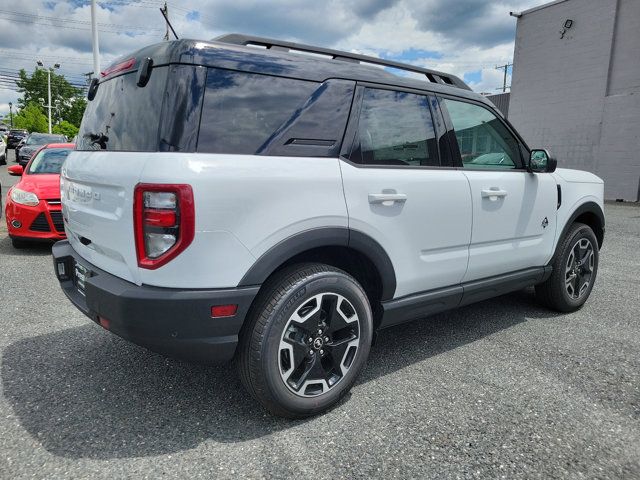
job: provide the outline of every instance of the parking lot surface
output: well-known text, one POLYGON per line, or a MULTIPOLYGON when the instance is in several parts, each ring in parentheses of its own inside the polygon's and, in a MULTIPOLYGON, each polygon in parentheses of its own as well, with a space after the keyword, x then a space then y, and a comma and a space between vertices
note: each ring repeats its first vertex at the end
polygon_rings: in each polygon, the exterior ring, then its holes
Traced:
MULTIPOLYGON (((54 275, 48 246, 14 250, 7 236, 4 215, 0 227, 0 478, 226 478, 230 477, 305 478, 640 478, 640 207, 607 204, 607 229, 598 278, 590 299, 582 310, 565 316, 538 307, 530 289, 382 332, 361 378, 345 401, 327 414, 303 421, 280 420, 267 414, 245 394, 233 367, 193 365, 165 358, 123 341, 89 321, 66 300, 54 275)), ((0 167, 3 196, 15 179, 0 167)))

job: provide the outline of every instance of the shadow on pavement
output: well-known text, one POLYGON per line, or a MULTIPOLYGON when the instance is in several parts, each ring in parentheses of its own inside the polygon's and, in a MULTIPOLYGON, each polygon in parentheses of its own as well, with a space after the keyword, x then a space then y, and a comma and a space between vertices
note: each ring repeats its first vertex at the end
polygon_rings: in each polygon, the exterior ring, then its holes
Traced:
MULTIPOLYGON (((54 242, 35 242, 27 244, 24 248, 16 249, 12 244, 10 237, 4 231, 0 236, 0 253, 4 255, 19 256, 23 257, 26 256, 42 256, 51 255, 51 248, 54 242)), ((4 218, 0 220, 0 221, 5 222, 4 218)))
MULTIPOLYGON (((301 423, 272 417, 253 401, 243 389, 234 368, 230 365, 212 366, 195 365, 165 358, 128 343, 89 323, 85 326, 18 341, 5 349, 2 360, 2 378, 4 395, 13 408, 23 427, 51 453, 67 457, 104 459, 158 455, 188 450, 209 439, 219 442, 236 442, 258 438, 301 423)), ((524 291, 384 331, 372 350, 369 363, 360 380, 364 383, 523 322, 528 318, 549 317, 553 314, 536 306, 531 291, 524 291)), ((348 398, 342 408, 349 408, 348 398)))

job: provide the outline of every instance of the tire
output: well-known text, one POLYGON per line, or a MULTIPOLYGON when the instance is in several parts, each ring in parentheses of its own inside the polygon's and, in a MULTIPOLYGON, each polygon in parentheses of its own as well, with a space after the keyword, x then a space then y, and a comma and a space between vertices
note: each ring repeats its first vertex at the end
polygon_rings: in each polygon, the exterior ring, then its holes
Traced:
POLYGON ((536 296, 543 305, 561 312, 572 312, 578 310, 588 299, 596 279, 599 259, 598 243, 595 234, 589 226, 576 222, 570 228, 558 246, 551 264, 553 268, 551 276, 544 282, 535 287, 536 296))
POLYGON ((365 292, 355 279, 343 271, 324 264, 301 264, 286 268, 265 284, 249 314, 241 335, 238 355, 240 375, 243 385, 256 400, 273 414, 288 418, 302 418, 322 412, 334 406, 348 393, 366 362, 372 341, 373 325, 371 308, 365 292))
POLYGON ((20 239, 16 238, 11 238, 11 242, 13 247, 17 249, 24 249, 26 246, 26 242, 20 239))

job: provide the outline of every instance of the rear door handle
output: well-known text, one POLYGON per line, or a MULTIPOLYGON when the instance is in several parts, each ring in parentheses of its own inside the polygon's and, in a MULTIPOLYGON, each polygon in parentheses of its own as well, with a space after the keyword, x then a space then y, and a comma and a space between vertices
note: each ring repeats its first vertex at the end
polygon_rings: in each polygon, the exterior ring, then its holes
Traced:
POLYGON ((482 198, 487 198, 496 197, 494 198, 501 197, 506 197, 507 195, 507 191, 502 190, 497 187, 492 187, 489 189, 483 189, 481 192, 482 198))
POLYGON ((386 206, 392 205, 396 202, 401 203, 407 201, 407 195, 400 193, 370 193, 368 196, 368 200, 370 204, 382 204, 386 206))

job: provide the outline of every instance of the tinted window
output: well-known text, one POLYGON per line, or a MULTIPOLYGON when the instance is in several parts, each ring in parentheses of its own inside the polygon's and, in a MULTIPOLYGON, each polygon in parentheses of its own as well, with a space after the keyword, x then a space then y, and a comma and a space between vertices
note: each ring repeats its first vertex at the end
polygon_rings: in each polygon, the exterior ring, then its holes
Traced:
POLYGON ((137 76, 135 72, 115 77, 99 84, 94 100, 88 102, 77 139, 77 150, 87 150, 158 151, 158 133, 168 67, 154 67, 146 87, 136 86, 137 76))
POLYGON ((496 168, 513 169, 520 165, 519 145, 516 139, 502 122, 490 111, 478 105, 446 99, 444 101, 452 121, 463 164, 467 168, 496 168))
POLYGON ((66 141, 65 137, 60 135, 40 134, 31 134, 28 138, 26 142, 27 145, 41 145, 49 143, 61 143, 66 141))
POLYGON ((425 96, 387 90, 366 89, 363 98, 356 140, 356 148, 350 158, 354 162, 372 165, 439 166, 434 128, 427 97, 425 96))
POLYGON ((71 149, 55 148, 41 150, 35 158, 30 163, 27 173, 30 174, 59 174, 62 166, 71 149))
POLYGON ((202 152, 217 153, 250 154, 258 153, 262 146, 266 144, 305 102, 318 87, 318 83, 254 74, 214 69, 209 69, 199 133, 197 151, 202 152))

